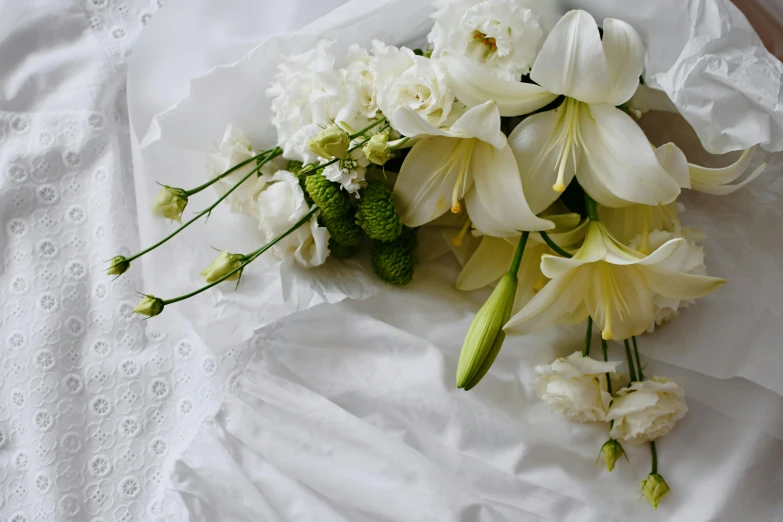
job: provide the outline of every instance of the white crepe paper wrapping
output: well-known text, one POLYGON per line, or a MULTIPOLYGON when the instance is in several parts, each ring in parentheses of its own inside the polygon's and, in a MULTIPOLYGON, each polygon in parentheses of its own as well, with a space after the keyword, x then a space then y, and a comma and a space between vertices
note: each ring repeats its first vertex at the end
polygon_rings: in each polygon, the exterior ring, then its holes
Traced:
MULTIPOLYGON (((142 37, 129 66, 129 96, 141 244, 150 244, 173 228, 148 212, 159 182, 187 187, 203 182, 206 152, 230 122, 242 128, 257 146, 273 145, 275 131, 269 123, 269 101, 263 94, 282 56, 311 48, 319 36, 337 39, 336 53, 353 43, 367 45, 374 37, 395 44, 420 43, 430 28, 431 2, 415 0, 354 0, 306 25, 317 3, 292 2, 270 9, 269 4, 243 0, 232 0, 222 5, 196 0, 185 5, 174 1, 167 4, 142 37), (258 29, 238 19, 264 17, 258 29), (279 9, 284 13, 278 25, 268 23, 279 9), (269 36, 271 31, 292 33, 287 36, 269 36)), ((721 197, 686 193, 684 224, 699 227, 707 234, 706 261, 711 273, 728 279, 726 287, 706 298, 641 343, 645 355, 722 379, 740 375, 783 395, 783 350, 783 310, 779 305, 782 294, 783 194, 779 160, 774 157, 767 174, 735 195, 721 197)), ((593 0, 568 4, 589 9, 599 21, 609 16, 627 20, 636 26, 647 45, 646 82, 664 88, 710 151, 726 151, 760 143, 771 150, 783 148, 779 133, 783 112, 778 105, 780 81, 756 82, 751 78, 780 78, 781 64, 764 50, 744 17, 729 3, 721 0, 663 1, 593 0)), ((347 297, 364 299, 377 291, 378 281, 354 264, 334 263, 321 270, 307 271, 268 256, 247 270, 238 292, 229 285, 171 307, 165 314, 148 322, 155 328, 175 327, 178 319, 189 322, 215 350, 233 346, 247 339, 255 330, 290 313, 347 297)), ((191 290, 202 283, 197 273, 216 255, 210 246, 243 252, 257 247, 259 237, 251 220, 220 208, 205 226, 201 222, 143 259, 145 290, 165 298, 191 290)), ((208 191, 192 200, 186 213, 205 207, 215 194, 208 191)))

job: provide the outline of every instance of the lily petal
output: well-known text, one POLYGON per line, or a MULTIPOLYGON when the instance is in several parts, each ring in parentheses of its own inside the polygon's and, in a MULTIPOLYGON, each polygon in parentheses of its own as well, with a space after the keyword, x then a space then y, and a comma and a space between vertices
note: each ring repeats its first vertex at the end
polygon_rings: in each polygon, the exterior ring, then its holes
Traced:
POLYGON ((554 224, 550 221, 539 218, 532 212, 525 197, 517 163, 511 150, 508 146, 498 149, 484 142, 478 142, 473 153, 471 169, 475 180, 475 186, 477 194, 490 216, 504 225, 510 232, 504 236, 515 235, 524 230, 533 231, 547 230, 554 228, 554 224))
POLYGON ((587 290, 587 279, 584 272, 580 270, 561 278, 555 279, 546 284, 522 309, 507 322, 503 329, 509 333, 525 334, 535 331, 544 329, 556 323, 563 317, 572 314, 584 301, 587 290))
POLYGON ((537 85, 526 83, 503 80, 488 72, 481 66, 460 55, 444 52, 440 60, 445 69, 449 87, 459 100, 469 107, 484 104, 488 99, 496 102, 501 116, 516 116, 531 113, 547 105, 556 99, 557 95, 549 92, 537 85))
POLYGON ((396 109, 389 119, 392 127, 404 136, 413 137, 422 135, 427 136, 450 136, 449 133, 436 127, 427 121, 414 111, 408 107, 402 106, 396 109))
POLYGON ((490 236, 484 236, 476 250, 460 272, 456 284, 456 288, 463 291, 470 291, 482 288, 495 282, 505 273, 509 270, 515 254, 516 247, 504 239, 490 236))
POLYGON ((655 154, 664 170, 673 178, 681 188, 691 188, 691 179, 689 171, 689 165, 685 154, 673 143, 666 143, 655 150, 655 154))
POLYGON ((670 299, 687 300, 700 298, 720 288, 726 281, 720 278, 689 274, 681 272, 664 272, 652 269, 644 269, 642 273, 646 281, 649 288, 654 292, 670 299))
POLYGON ((635 267, 612 266, 605 263, 600 263, 581 270, 590 270, 590 285, 586 300, 588 310, 595 323, 602 330, 603 339, 626 339, 644 332, 654 317, 652 294, 640 270, 635 267))
POLYGON ((610 207, 621 207, 633 203, 656 205, 671 203, 679 194, 681 189, 660 164, 645 135, 635 122, 624 112, 610 105, 592 105, 580 112, 580 125, 585 148, 577 174, 577 178, 584 189, 600 204, 610 207))
MULTIPOLYGON (((518 165, 525 194, 532 211, 537 214, 549 207, 562 194, 552 189, 556 180, 558 160, 562 155, 564 143, 558 141, 556 131, 566 106, 562 105, 558 109, 529 116, 516 127, 509 136, 508 141, 518 165)), ((575 175, 574 162, 569 158, 566 162, 563 184, 568 185, 575 175)))
POLYGON ((506 137, 501 130, 501 119, 496 103, 492 101, 487 102, 476 106, 467 111, 451 126, 450 130, 452 135, 478 139, 493 146, 498 149, 505 148, 507 143, 506 137))
POLYGON ((621 20, 606 18, 603 24, 603 32, 602 45, 609 73, 609 92, 604 102, 615 106, 626 102, 632 97, 640 84, 639 80, 644 64, 644 47, 638 32, 629 24, 621 20))
POLYGON ((698 191, 715 195, 726 195, 734 192, 754 180, 765 171, 766 163, 762 164, 743 181, 734 185, 729 185, 743 175, 747 169, 756 151, 756 146, 743 151, 739 159, 731 165, 721 168, 708 168, 690 164, 689 168, 691 188, 698 191))
MULTIPOLYGON (((458 148, 462 145, 464 140, 456 138, 438 137, 427 137, 419 140, 410 151, 403 164, 394 189, 402 222, 408 227, 417 227, 429 222, 445 213, 451 208, 452 194, 460 172, 461 162, 457 161, 447 171, 444 167, 452 154, 459 154, 458 148)), ((469 172, 465 187, 471 187, 473 180, 469 172)))
POLYGON ((543 44, 530 73, 531 78, 549 92, 565 95, 587 103, 607 103, 610 90, 610 75, 596 20, 588 13, 581 10, 572 10, 565 14, 556 25, 543 44))

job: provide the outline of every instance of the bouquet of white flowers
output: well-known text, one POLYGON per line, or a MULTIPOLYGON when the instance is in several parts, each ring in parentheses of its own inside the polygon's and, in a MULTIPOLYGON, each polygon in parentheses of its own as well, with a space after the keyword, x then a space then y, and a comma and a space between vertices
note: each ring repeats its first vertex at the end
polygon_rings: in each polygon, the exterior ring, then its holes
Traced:
POLYGON ((636 337, 675 317, 681 308, 718 289, 725 280, 707 276, 699 232, 681 225, 678 198, 683 189, 723 196, 737 190, 763 173, 764 165, 749 169, 757 148, 749 147, 730 165, 715 169, 694 165, 674 142, 654 147, 637 122, 649 108, 663 104, 675 111, 668 98, 642 81, 645 53, 643 40, 631 24, 610 17, 599 22, 585 10, 562 11, 557 3, 538 0, 456 0, 436 2, 426 48, 399 47, 374 39, 368 49, 355 44, 344 48, 323 38, 311 49, 285 56, 267 85, 247 86, 269 96, 277 143, 253 143, 237 125, 230 125, 207 157, 207 181, 191 188, 162 186, 154 208, 154 213, 182 224, 159 242, 135 254, 114 257, 107 273, 119 276, 137 259, 167 242, 222 204, 253 219, 265 241, 251 252, 222 252, 202 272, 206 285, 174 298, 146 294, 134 311, 152 318, 168 307, 230 280, 240 286, 243 270, 266 252, 308 269, 368 252, 372 271, 385 283, 404 287, 414 278, 419 238, 426 227, 441 226, 453 248, 468 255, 456 286, 463 291, 495 286, 467 332, 457 368, 456 386, 470 391, 491 368, 507 334, 524 334, 556 324, 587 324, 583 350, 536 369, 538 397, 574 422, 608 422, 610 439, 600 449, 609 472, 624 454, 622 443, 650 443, 653 469, 642 483, 642 492, 655 508, 669 489, 658 470, 655 440, 669 432, 688 411, 681 382, 644 373, 636 337), (219 194, 212 204, 181 223, 189 198, 212 187, 219 194), (609 340, 621 341, 627 358, 627 376, 616 371, 621 362, 607 360, 609 340), (601 330, 601 359, 590 358, 593 328, 601 330))

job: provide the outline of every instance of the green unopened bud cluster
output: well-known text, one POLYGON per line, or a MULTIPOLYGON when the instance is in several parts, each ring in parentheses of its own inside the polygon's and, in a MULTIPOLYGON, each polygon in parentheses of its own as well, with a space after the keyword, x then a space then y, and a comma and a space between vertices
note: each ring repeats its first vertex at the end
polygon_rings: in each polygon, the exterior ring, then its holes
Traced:
POLYGON ((356 221, 370 238, 378 241, 387 242, 393 241, 399 237, 402 231, 402 223, 399 215, 396 210, 392 190, 382 183, 370 181, 362 192, 358 205, 356 216, 356 221))
POLYGON ((397 286, 403 286, 409 284, 412 280, 415 266, 416 230, 405 228, 397 238, 390 242, 377 241, 373 246, 371 253, 372 268, 378 277, 385 282, 397 286))

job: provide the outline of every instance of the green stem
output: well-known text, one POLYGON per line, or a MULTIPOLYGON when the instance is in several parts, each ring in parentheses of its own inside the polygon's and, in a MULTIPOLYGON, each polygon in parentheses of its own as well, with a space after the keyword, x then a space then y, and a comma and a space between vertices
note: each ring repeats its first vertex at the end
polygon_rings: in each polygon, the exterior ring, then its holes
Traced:
POLYGON ((267 159, 264 156, 272 153, 278 148, 262 151, 261 153, 237 164, 227 170, 221 174, 215 177, 203 184, 192 189, 184 191, 188 197, 198 193, 207 188, 216 182, 224 178, 239 169, 255 160, 259 160, 266 164, 267 159))
POLYGON ((549 236, 546 232, 540 231, 539 233, 547 245, 558 254, 564 257, 572 259, 573 255, 569 253, 556 244, 549 236))
POLYGON ((395 151, 399 149, 405 145, 410 139, 410 137, 405 137, 398 140, 398 141, 394 146, 390 147, 390 151, 395 151))
POLYGON ((174 237, 203 216, 211 212, 221 202, 242 184, 254 174, 258 172, 266 162, 282 154, 282 149, 276 148, 260 163, 225 193, 216 200, 212 205, 201 211, 170 234, 151 246, 146 248, 127 258, 125 261, 130 262, 142 256, 160 246, 174 237))
POLYGON ((630 345, 627 339, 624 342, 624 344, 626 353, 627 361, 629 369, 630 379, 632 383, 637 381, 637 376, 636 374, 634 360, 631 351, 630 345))
POLYGON ((634 353, 637 365, 637 373, 640 380, 644 380, 644 376, 642 368, 641 360, 639 355, 636 336, 633 336, 632 338, 634 353))
MULTIPOLYGON (((602 352, 604 361, 608 363, 607 341, 602 339, 601 343, 602 345, 602 352)), ((612 394, 612 388, 611 377, 609 372, 605 373, 607 384, 607 390, 610 395, 612 394)))
POLYGON ((656 448, 655 441, 651 441, 650 444, 651 454, 652 458, 652 462, 651 473, 656 474, 658 470, 658 461, 657 452, 656 448))
POLYGON ((349 135, 350 139, 354 139, 365 134, 368 131, 380 124, 386 121, 386 117, 382 117, 372 122, 367 126, 349 135))
POLYGON ((592 330, 593 322, 592 317, 589 316, 587 322, 587 327, 585 337, 585 342, 582 354, 583 357, 588 357, 590 352, 592 335, 592 330))
POLYGON ((245 261, 238 267, 214 282, 207 285, 187 294, 174 298, 163 300, 164 306, 178 302, 187 299, 205 291, 228 279, 248 265, 274 245, 304 224, 309 221, 312 216, 320 209, 314 206, 309 212, 290 228, 285 232, 275 238, 257 250, 245 256, 245 261))
POLYGON ((519 270, 526 245, 527 241, 529 237, 529 232, 525 231, 521 236, 515 254, 513 261, 509 270, 509 274, 516 276, 519 270))
POLYGON ((588 216, 591 221, 599 221, 597 211, 596 203, 585 191, 584 194, 586 204, 586 208, 588 216))

